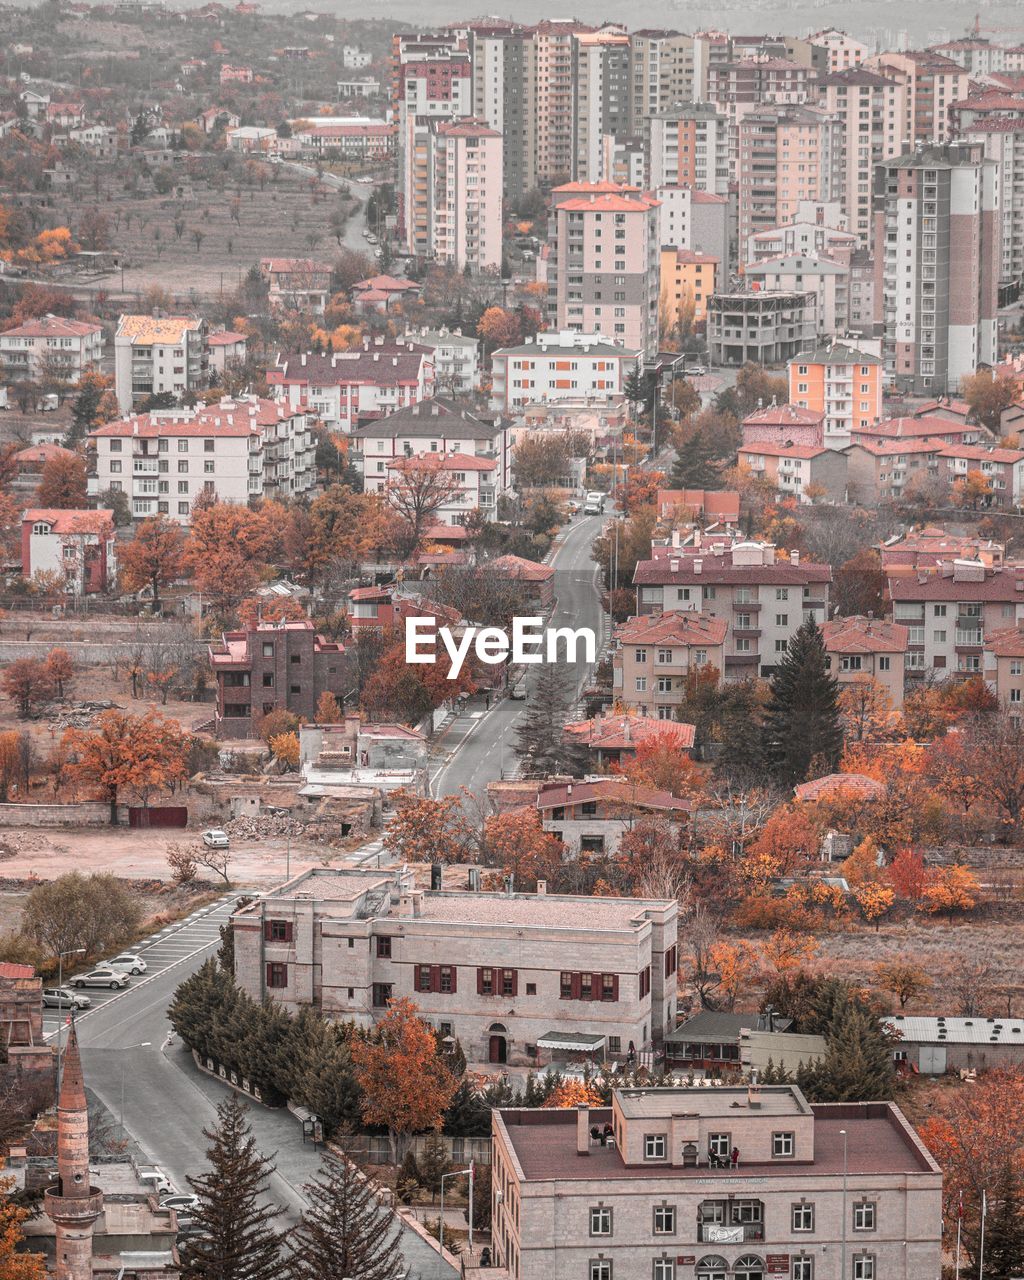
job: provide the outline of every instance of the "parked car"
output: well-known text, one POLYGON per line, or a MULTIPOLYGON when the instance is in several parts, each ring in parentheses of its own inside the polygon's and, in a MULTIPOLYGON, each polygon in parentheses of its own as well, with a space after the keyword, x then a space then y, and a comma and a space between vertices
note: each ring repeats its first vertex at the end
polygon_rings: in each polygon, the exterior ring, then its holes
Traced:
POLYGON ((128 972, 135 976, 147 972, 146 962, 138 955, 131 953, 124 953, 107 962, 110 968, 120 971, 128 972))
POLYGON ((161 1196, 159 1203, 161 1208, 178 1210, 180 1224, 183 1215, 183 1211, 193 1208, 199 1203, 199 1197, 193 1194, 179 1193, 161 1196))
POLYGON ((212 848, 227 848, 229 845, 229 838, 227 833, 222 829, 214 828, 202 832, 201 837, 205 846, 212 848))
POLYGON ((137 1175, 139 1183, 148 1191, 155 1193, 159 1197, 176 1195, 176 1190, 159 1166, 147 1169, 139 1169, 137 1175))
POLYGON ((525 679, 521 679, 511 686, 509 695, 512 700, 525 700, 527 697, 527 688, 525 679))
POLYGON ((95 969, 72 979, 71 983, 75 988, 90 987, 108 988, 114 990, 128 986, 130 982, 129 974, 106 967, 95 969))
POLYGON ((90 1007, 91 1001, 88 996, 73 991, 67 986, 63 987, 44 988, 42 992, 42 1003, 44 1007, 69 1008, 82 1009, 90 1007))

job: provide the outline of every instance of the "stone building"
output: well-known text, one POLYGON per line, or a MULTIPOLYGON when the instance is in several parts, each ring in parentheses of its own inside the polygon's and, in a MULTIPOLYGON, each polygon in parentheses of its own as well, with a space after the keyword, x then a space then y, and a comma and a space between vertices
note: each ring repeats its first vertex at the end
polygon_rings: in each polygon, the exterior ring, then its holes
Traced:
POLYGON ((52 1105, 55 1085, 55 1065, 52 1049, 44 1038, 42 1018, 42 982, 31 965, 0 961, 0 1098, 4 1097, 10 1084, 29 1102, 34 1110, 42 1110, 52 1105))

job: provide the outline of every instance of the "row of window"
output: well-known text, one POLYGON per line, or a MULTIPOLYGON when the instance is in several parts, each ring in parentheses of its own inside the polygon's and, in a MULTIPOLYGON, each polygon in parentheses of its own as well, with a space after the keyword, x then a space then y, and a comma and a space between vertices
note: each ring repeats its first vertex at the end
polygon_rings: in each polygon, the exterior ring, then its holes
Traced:
MULTIPOLYGON (((730 1268, 726 1259, 715 1255, 700 1257, 696 1264, 695 1280, 763 1280, 766 1273, 764 1260, 754 1255, 742 1257, 730 1268)), ((664 1256, 651 1260, 651 1280, 678 1280, 690 1274, 688 1261, 664 1256)), ((881 1280, 873 1254, 855 1254, 851 1260, 849 1280, 881 1280)), ((814 1280, 814 1258, 804 1255, 799 1255, 790 1259, 789 1280, 814 1280)), ((615 1280, 612 1260, 599 1258, 590 1260, 588 1268, 588 1280, 615 1280)), ((638 1277, 635 1265, 631 1263, 630 1277, 638 1277)))
MULTIPOLYGON (((678 1227, 678 1213, 675 1205, 661 1204, 652 1208, 652 1231, 654 1235, 675 1235, 678 1227)), ((614 1211, 611 1206, 597 1205, 589 1208, 589 1235, 609 1237, 613 1235, 614 1211)), ((869 1201, 860 1201, 852 1205, 851 1223, 853 1231, 874 1231, 877 1227, 877 1203, 869 1201)), ((815 1207, 813 1203, 802 1201, 791 1206, 791 1230, 795 1233, 813 1233, 815 1229, 815 1207)), ((760 1201, 752 1201, 739 1207, 747 1212, 737 1212, 735 1205, 730 1221, 734 1224, 763 1222, 763 1206, 760 1201)), ((725 1135, 710 1135, 709 1148, 713 1154, 721 1158, 729 1157, 732 1137, 725 1135)), ((711 1216, 700 1216, 700 1222, 724 1221, 724 1217, 715 1214, 716 1205, 711 1204, 711 1216)))
MULTIPOLYGON (((771 1155, 773 1159, 792 1159, 795 1155, 795 1134, 791 1131, 779 1131, 772 1134, 771 1155)), ((646 1134, 643 1140, 644 1159, 652 1161, 666 1160, 667 1156, 667 1136, 663 1134, 646 1134)), ((729 1134, 709 1135, 709 1150, 712 1154, 725 1156, 731 1152, 729 1134)))
MULTIPOLYGON (((119 438, 111 438, 109 442, 109 451, 113 453, 121 453, 124 448, 124 441, 119 438)), ((207 453, 215 453, 216 441, 212 438, 203 438, 203 451, 207 453)), ((177 450, 180 454, 189 452, 189 438, 177 438, 177 450)), ((170 448, 169 438, 159 438, 157 442, 159 452, 169 452, 170 448)))

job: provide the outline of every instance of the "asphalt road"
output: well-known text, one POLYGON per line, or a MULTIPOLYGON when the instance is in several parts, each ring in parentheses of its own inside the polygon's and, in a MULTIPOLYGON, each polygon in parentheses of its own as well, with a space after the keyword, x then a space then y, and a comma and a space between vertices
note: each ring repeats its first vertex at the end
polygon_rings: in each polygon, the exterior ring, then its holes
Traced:
MULTIPOLYGON (((434 796, 457 794, 464 788, 482 799, 489 782, 498 780, 515 766, 515 728, 529 701, 502 699, 489 710, 474 706, 451 724, 443 740, 448 755, 431 777, 431 791, 434 796)), ((555 570, 556 605, 548 626, 591 627, 601 639, 606 622, 598 593, 596 566, 591 558, 591 546, 608 516, 581 516, 563 530, 561 541, 550 563, 555 570)), ((582 665, 576 668, 576 691, 582 690, 591 669, 582 665)), ((529 689, 536 677, 534 668, 527 679, 529 689)))
MULTIPOLYGON (((371 256, 375 247, 366 240, 363 234, 366 228, 365 215, 365 205, 374 188, 372 183, 346 178, 325 170, 319 177, 324 186, 337 190, 347 189, 360 200, 362 206, 357 213, 348 220, 342 240, 344 246, 359 253, 371 256)), ((312 178, 317 176, 316 167, 296 162, 283 162, 282 166, 302 175, 312 178)))

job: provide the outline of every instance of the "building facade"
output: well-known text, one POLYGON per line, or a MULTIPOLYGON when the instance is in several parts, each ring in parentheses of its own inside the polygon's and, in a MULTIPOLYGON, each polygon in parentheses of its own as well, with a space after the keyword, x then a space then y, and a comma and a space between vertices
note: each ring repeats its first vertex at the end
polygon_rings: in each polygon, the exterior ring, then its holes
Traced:
POLYGON ((493 411, 511 414, 531 403, 586 399, 598 404, 622 395, 626 378, 643 356, 643 350, 605 339, 600 332, 567 332, 542 332, 519 346, 497 349, 492 355, 492 385, 490 406, 493 411))
POLYGON ((76 384, 85 371, 98 367, 103 355, 104 339, 101 325, 48 314, 36 319, 29 320, 0 334, 0 356, 9 379, 28 379, 45 384, 49 382, 76 384))
POLYGON ((613 689, 615 697, 629 711, 663 720, 673 720, 686 695, 687 678, 691 673, 710 666, 724 672, 725 641, 728 630, 728 619, 690 611, 673 611, 634 617, 616 627, 613 634, 613 689))
POLYGON ((432 151, 430 171, 433 183, 433 198, 430 210, 432 248, 437 259, 473 274, 500 269, 502 261, 502 215, 503 151, 501 134, 480 121, 470 119, 436 123, 428 140, 432 151))
POLYGON ((144 315, 121 315, 114 340, 115 386, 118 403, 122 413, 129 413, 142 401, 156 395, 170 394, 179 400, 188 393, 202 390, 209 384, 209 356, 206 343, 208 328, 205 320, 194 317, 156 317, 144 315))
POLYGON ((358 349, 331 353, 301 352, 281 357, 273 368, 267 371, 267 384, 294 408, 306 404, 326 424, 347 433, 361 424, 399 412, 432 396, 435 383, 435 369, 431 349, 412 342, 394 343, 379 339, 358 349))
POLYGON ((796 407, 824 414, 824 443, 831 448, 843 448, 850 444, 853 431, 871 426, 881 419, 883 411, 883 376, 882 360, 873 354, 855 349, 846 344, 834 341, 799 353, 788 362, 790 401, 796 407))
POLYGON ((850 616, 829 620, 822 625, 822 634, 831 670, 842 689, 872 681, 884 690, 896 712, 902 708, 904 695, 904 670, 910 632, 905 625, 871 617, 850 616))

